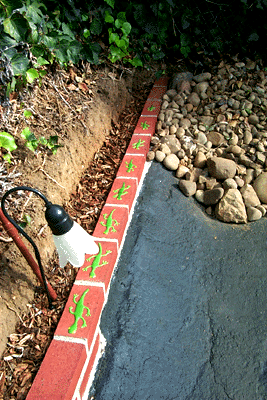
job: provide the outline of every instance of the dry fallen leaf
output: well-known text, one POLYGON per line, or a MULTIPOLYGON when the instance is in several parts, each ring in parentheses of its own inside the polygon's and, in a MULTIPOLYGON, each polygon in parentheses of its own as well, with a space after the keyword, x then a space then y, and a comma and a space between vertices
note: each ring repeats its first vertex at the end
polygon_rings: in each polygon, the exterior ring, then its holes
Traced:
POLYGON ((69 71, 70 77, 72 81, 75 81, 76 74, 73 69, 74 68, 70 68, 69 71))
POLYGON ((71 85, 70 83, 67 87, 69 90, 76 91, 78 90, 77 86, 71 83, 71 85))
POLYGON ((78 85, 79 89, 80 89, 85 93, 89 91, 89 89, 87 85, 83 82, 79 82, 78 85))

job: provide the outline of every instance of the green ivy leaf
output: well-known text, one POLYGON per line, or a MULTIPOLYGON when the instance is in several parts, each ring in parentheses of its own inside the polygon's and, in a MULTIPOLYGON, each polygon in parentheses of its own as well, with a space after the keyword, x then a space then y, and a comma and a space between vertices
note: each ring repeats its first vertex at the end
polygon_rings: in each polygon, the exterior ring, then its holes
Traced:
POLYGON ((58 136, 56 135, 52 136, 50 136, 49 141, 50 142, 48 142, 50 146, 55 146, 58 142, 58 136))
POLYGON ((135 67, 139 67, 138 66, 142 67, 143 66, 143 62, 138 58, 136 57, 132 59, 128 59, 126 58, 122 61, 127 62, 128 62, 135 67))
POLYGON ((44 70, 40 70, 39 73, 40 78, 44 77, 47 73, 48 72, 44 70))
POLYGON ((48 143, 47 139, 44 137, 40 137, 39 140, 40 144, 44 146, 46 146, 48 143))
POLYGON ((123 21, 122 21, 118 19, 116 19, 114 25, 115 23, 115 27, 118 29, 121 28, 123 21))
POLYGON ((27 144, 30 143, 37 141, 37 140, 33 132, 30 131, 29 127, 25 127, 21 133, 21 137, 25 139, 28 143, 26 144, 27 146, 28 148, 29 146, 27 144))
POLYGON ((8 34, 18 42, 27 40, 26 39, 26 34, 28 33, 29 25, 26 19, 18 12, 14 14, 9 18, 6 18, 3 22, 4 32, 8 34))
POLYGON ((120 49, 125 50, 127 49, 127 44, 125 40, 123 39, 119 39, 119 37, 117 37, 115 41, 116 44, 120 49))
POLYGON ((44 15, 40 9, 40 7, 43 7, 46 11, 46 8, 43 3, 37 3, 35 0, 32 4, 28 4, 26 8, 26 13, 25 15, 27 19, 32 21, 34 24, 38 24, 38 25, 42 24, 42 23, 44 19, 44 15))
POLYGON ((114 19, 110 13, 106 10, 105 13, 105 22, 109 23, 113 23, 114 21, 114 19))
POLYGON ((105 0, 105 1, 108 5, 114 9, 115 1, 116 0, 105 0))
POLYGON ((0 132, 0 147, 4 148, 5 149, 10 152, 16 149, 17 147, 17 146, 15 142, 14 137, 10 134, 6 132, 0 132))
POLYGON ((72 39, 75 40, 75 36, 72 31, 69 27, 68 25, 63 22, 62 25, 62 30, 64 34, 68 36, 72 39))
POLYGON ((101 21, 97 18, 95 17, 90 25, 90 30, 93 35, 100 35, 102 31, 102 26, 101 21))
POLYGON ((26 75, 27 82, 32 83, 35 79, 39 78, 39 74, 37 70, 33 68, 29 68, 31 69, 27 70, 26 75))
POLYGON ((84 29, 83 35, 86 39, 87 38, 89 37, 91 33, 90 34, 90 29, 89 31, 86 27, 86 29, 84 29))
POLYGON ((115 62, 123 58, 126 54, 120 49, 119 48, 112 45, 110 47, 111 55, 109 57, 111 61, 111 62, 115 62))
POLYGON ((25 118, 29 118, 34 115, 32 113, 30 110, 25 110, 24 113, 25 118))
POLYGON ((109 42, 110 44, 114 42, 116 42, 116 40, 119 40, 119 35, 111 30, 113 29, 111 28, 108 29, 109 35, 109 42))
POLYGON ((7 161, 9 163, 11 163, 11 156, 8 152, 7 154, 2 155, 3 159, 7 161))
POLYGON ((25 55, 21 54, 18 53, 13 56, 11 60, 11 64, 14 76, 15 75, 24 75, 26 72, 28 68, 29 62, 28 58, 25 55))
POLYGON ((131 24, 127 22, 124 22, 121 28, 122 32, 127 36, 128 36, 131 30, 131 24))
POLYGON ((47 60, 40 56, 40 57, 37 58, 37 65, 41 66, 49 64, 49 62, 47 60))

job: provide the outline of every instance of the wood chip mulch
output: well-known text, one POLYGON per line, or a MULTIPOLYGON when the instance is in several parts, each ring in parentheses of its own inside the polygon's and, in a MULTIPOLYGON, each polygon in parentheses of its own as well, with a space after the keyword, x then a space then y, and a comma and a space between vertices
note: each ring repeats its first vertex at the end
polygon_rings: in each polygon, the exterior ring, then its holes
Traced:
MULTIPOLYGON (((62 313, 77 272, 75 268, 69 265, 63 269, 59 269, 56 257, 48 268, 46 274, 48 280, 57 293, 58 297, 54 303, 55 309, 49 310, 46 296, 41 286, 36 293, 34 302, 28 305, 28 312, 19 317, 16 332, 10 336, 6 349, 0 361, 0 400, 21 400, 25 399, 43 359, 47 349, 51 341, 58 322, 62 313)), ((68 213, 92 235, 102 208, 105 202, 121 162, 129 143, 143 107, 152 85, 144 88, 142 93, 138 92, 131 104, 121 115, 118 124, 114 125, 102 148, 96 153, 92 164, 84 173, 77 187, 76 192, 72 195, 67 207, 68 213)))

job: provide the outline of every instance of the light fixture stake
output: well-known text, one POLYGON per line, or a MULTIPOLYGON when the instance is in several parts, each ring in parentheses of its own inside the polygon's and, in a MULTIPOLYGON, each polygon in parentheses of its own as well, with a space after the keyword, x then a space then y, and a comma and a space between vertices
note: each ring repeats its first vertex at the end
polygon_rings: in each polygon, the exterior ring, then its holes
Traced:
POLYGON ((4 215, 11 224, 28 240, 34 249, 35 255, 37 260, 41 275, 44 287, 47 295, 50 310, 51 309, 53 309, 53 306, 51 297, 48 288, 47 283, 44 272, 39 251, 35 243, 22 228, 10 217, 5 208, 5 201, 6 199, 11 193, 19 191, 30 191, 40 196, 44 201, 46 205, 46 207, 48 207, 53 203, 50 203, 44 195, 36 189, 31 188, 26 186, 20 186, 11 189, 4 194, 1 201, 1 207, 4 215))

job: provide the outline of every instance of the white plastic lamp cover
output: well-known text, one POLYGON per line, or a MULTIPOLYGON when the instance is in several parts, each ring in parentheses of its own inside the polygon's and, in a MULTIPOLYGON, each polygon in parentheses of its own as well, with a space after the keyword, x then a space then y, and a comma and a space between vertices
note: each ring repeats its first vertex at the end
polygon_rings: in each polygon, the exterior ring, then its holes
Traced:
POLYGON ((84 264, 85 258, 85 254, 97 254, 99 251, 99 246, 94 242, 94 237, 89 234, 77 223, 73 220, 73 225, 71 229, 66 233, 62 235, 53 235, 54 241, 58 252, 59 258, 59 264, 61 268, 64 268, 69 261, 74 267, 80 267, 84 264))

